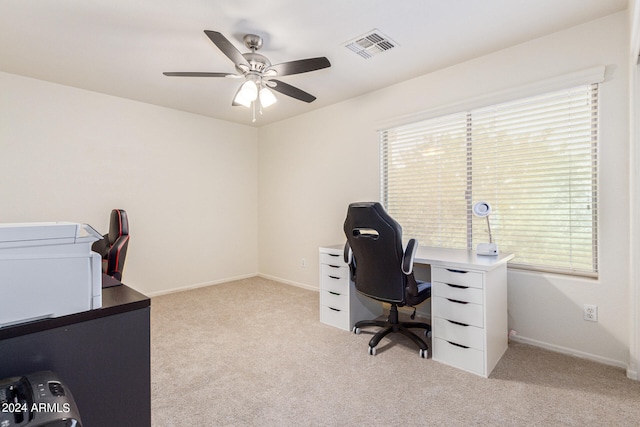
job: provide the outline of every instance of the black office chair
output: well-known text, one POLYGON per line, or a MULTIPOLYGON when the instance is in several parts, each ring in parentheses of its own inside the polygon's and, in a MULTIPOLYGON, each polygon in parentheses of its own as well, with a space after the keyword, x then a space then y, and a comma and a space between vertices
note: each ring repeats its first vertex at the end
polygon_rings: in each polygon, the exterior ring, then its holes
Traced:
POLYGON ((414 308, 411 318, 415 318, 415 306, 431 297, 431 283, 416 281, 413 272, 413 260, 419 243, 414 239, 409 240, 406 250, 403 250, 401 226, 376 202, 362 202, 349 205, 344 227, 347 240, 345 247, 345 261, 349 264, 353 281, 358 292, 376 300, 391 304, 388 320, 367 320, 359 321, 355 324, 354 331, 357 335, 362 327, 375 326, 384 328, 373 336, 369 343, 369 355, 375 355, 377 345, 383 337, 392 332, 398 332, 409 338, 420 348, 419 355, 426 359, 428 347, 424 340, 408 329, 417 328, 425 329, 425 336, 431 331, 431 325, 419 322, 400 322, 398 316, 398 307, 409 306, 414 308))
POLYGON ((122 280, 122 275, 130 237, 128 219, 126 211, 119 209, 113 209, 110 215, 110 219, 109 232, 103 236, 103 239, 93 243, 91 250, 101 255, 102 259, 102 267, 103 273, 113 277, 119 281, 122 280))

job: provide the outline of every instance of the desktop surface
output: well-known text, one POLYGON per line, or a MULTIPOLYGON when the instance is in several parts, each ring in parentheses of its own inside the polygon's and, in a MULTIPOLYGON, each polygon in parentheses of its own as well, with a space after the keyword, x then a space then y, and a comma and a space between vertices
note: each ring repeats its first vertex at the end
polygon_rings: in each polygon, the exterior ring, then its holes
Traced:
POLYGON ((490 270, 511 260, 515 255, 508 253, 493 256, 479 255, 473 250, 468 250, 444 248, 423 246, 419 246, 416 252, 414 262, 418 264, 437 264, 446 267, 452 267, 471 268, 484 271, 490 270))
MULTIPOLYGON (((414 259, 414 263, 419 264, 436 264, 450 268, 472 268, 477 270, 486 271, 491 270, 507 262, 515 256, 510 253, 501 253, 496 256, 479 255, 473 250, 456 249, 424 246, 419 245, 414 259)), ((344 250, 344 244, 322 246, 325 248, 339 250, 344 250)))

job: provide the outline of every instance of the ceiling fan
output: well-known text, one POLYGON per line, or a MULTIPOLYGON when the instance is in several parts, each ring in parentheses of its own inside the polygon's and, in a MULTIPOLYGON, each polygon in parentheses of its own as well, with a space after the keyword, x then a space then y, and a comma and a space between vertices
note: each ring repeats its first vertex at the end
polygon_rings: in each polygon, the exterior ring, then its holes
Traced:
POLYGON ((330 61, 325 57, 319 57, 286 62, 273 65, 265 56, 256 52, 263 46, 263 40, 260 36, 253 34, 246 34, 243 39, 245 46, 252 51, 247 53, 241 53, 224 35, 215 31, 205 30, 204 32, 215 45, 233 62, 238 74, 219 72, 163 72, 167 76, 196 77, 212 77, 243 78, 247 79, 240 87, 233 98, 232 106, 240 105, 248 107, 253 106, 254 114, 253 121, 255 121, 255 114, 256 104, 260 104, 260 110, 269 106, 277 101, 271 89, 288 96, 309 103, 314 101, 316 97, 296 87, 275 79, 275 77, 304 73, 330 67, 330 61))

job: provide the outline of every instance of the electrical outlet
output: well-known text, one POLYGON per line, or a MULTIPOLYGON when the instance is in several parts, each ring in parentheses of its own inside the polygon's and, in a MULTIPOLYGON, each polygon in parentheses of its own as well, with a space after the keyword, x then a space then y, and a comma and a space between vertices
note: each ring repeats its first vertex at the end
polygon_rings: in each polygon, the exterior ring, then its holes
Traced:
POLYGON ((303 258, 301 260, 301 267, 304 268, 306 267, 306 260, 307 259, 303 258))
POLYGON ((597 306, 595 305, 584 304, 583 311, 583 316, 584 320, 588 321, 597 322, 598 320, 598 313, 597 306))

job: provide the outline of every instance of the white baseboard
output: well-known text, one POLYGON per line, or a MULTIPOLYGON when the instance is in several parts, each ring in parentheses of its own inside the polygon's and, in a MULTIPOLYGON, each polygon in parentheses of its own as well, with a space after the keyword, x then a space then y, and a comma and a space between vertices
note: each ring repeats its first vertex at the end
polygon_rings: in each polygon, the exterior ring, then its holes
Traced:
POLYGON ((258 272, 257 276, 263 278, 294 286, 313 291, 319 292, 319 288, 310 285, 292 281, 278 277, 264 274, 258 272))
POLYGON ((206 282, 189 285, 154 292, 146 293, 144 294, 151 298, 157 296, 179 292, 184 291, 215 285, 229 282, 239 280, 245 279, 258 276, 259 275, 256 273, 222 279, 209 282, 206 282))
POLYGON ((627 370, 627 376, 629 376, 628 365, 624 362, 584 352, 569 348, 548 343, 532 339, 518 335, 513 335, 509 338, 513 341, 546 349, 552 351, 565 354, 584 359, 589 360, 611 366, 622 368, 627 370))

